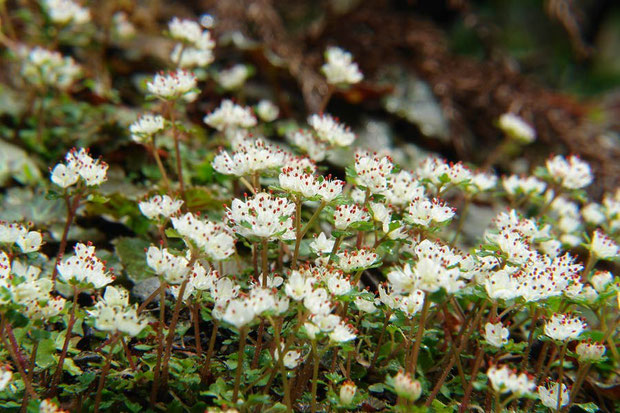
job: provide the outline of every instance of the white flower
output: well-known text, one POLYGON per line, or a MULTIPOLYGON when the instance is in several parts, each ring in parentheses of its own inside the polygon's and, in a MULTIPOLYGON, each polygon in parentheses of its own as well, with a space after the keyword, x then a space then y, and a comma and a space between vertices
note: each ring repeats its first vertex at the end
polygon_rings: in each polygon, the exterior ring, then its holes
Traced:
POLYGON ((105 291, 101 300, 97 302, 94 309, 88 311, 89 315, 95 319, 95 327, 100 330, 105 331, 119 331, 133 337, 139 334, 148 324, 147 320, 138 316, 136 306, 129 306, 129 294, 125 289, 108 286, 105 291))
POLYGON ((220 107, 203 118, 204 123, 220 131, 224 130, 228 128, 234 129, 241 128, 249 128, 256 125, 257 121, 250 108, 242 107, 227 99, 221 102, 220 107))
POLYGON ((338 276, 334 276, 329 278, 327 282, 327 286, 329 291, 334 295, 339 296, 347 294, 352 288, 351 281, 347 278, 342 277, 338 276))
POLYGON ((236 151, 231 154, 223 150, 217 155, 212 162, 213 168, 218 172, 226 175, 245 176, 252 175, 257 172, 264 172, 277 169, 283 165, 285 156, 284 152, 265 143, 261 139, 249 140, 240 143, 236 151))
POLYGON ((63 57, 60 53, 47 50, 39 47, 34 47, 29 53, 27 57, 23 62, 21 73, 27 81, 33 84, 41 86, 51 86, 63 90, 67 89, 78 79, 82 72, 81 67, 70 57, 63 57))
POLYGON ((264 192, 261 192, 252 197, 242 201, 238 199, 234 199, 230 208, 227 208, 226 215, 229 224, 235 232, 245 237, 256 237, 270 240, 280 238, 287 238, 293 227, 293 222, 292 218, 295 211, 295 205, 284 198, 278 198, 264 192))
POLYGON ((449 180, 450 167, 444 160, 433 157, 425 157, 418 167, 415 171, 418 178, 437 188, 438 188, 444 185, 445 180, 449 180))
POLYGON ((595 290, 600 293, 606 291, 607 287, 613 280, 613 275, 608 271, 598 271, 592 276, 591 283, 595 290))
POLYGON ((339 394, 340 404, 347 405, 351 404, 356 393, 357 387, 352 381, 348 380, 342 384, 340 388, 339 394))
POLYGON ((11 380, 12 378, 12 372, 6 366, 1 368, 0 369, 0 391, 3 391, 7 386, 11 380))
POLYGON ((255 314, 259 315, 267 311, 275 309, 275 298, 273 291, 270 289, 260 287, 256 287, 251 290, 249 300, 255 314))
POLYGON ((607 260, 615 259, 618 255, 620 250, 618 246, 612 239, 607 236, 600 230, 596 230, 593 235, 592 240, 590 246, 591 251, 596 257, 600 259, 607 260))
POLYGON ((421 290, 418 289, 414 290, 408 295, 401 298, 398 304, 398 308, 411 320, 416 314, 422 310, 425 299, 425 293, 421 290))
POLYGON ((168 27, 169 31, 172 38, 182 41, 200 49, 211 49, 216 45, 211 38, 210 32, 202 29, 200 25, 194 21, 187 19, 181 19, 175 17, 169 22, 168 27))
POLYGON ((501 299, 508 300, 518 296, 518 282, 505 270, 501 270, 492 273, 484 282, 485 289, 490 298, 494 300, 501 299))
POLYGON ((286 368, 290 369, 294 369, 303 361, 303 357, 300 350, 290 350, 284 355, 283 359, 283 363, 286 368))
POLYGON ((545 386, 538 386, 538 395, 543 405, 549 408, 554 410, 558 408, 558 398, 560 402, 559 405, 560 408, 568 404, 570 396, 569 391, 566 385, 555 382, 551 382, 545 386), (559 391, 561 394, 557 395, 559 391))
POLYGON ((28 231, 25 227, 20 224, 16 223, 9 223, 4 221, 0 221, 0 242, 5 243, 16 243, 18 239, 26 235, 28 231))
POLYGON ((329 337, 331 341, 339 343, 350 341, 356 339, 355 329, 350 325, 345 324, 341 322, 329 333, 329 337))
POLYGON ((319 115, 316 114, 309 116, 308 123, 314 130, 319 140, 327 143, 331 146, 348 146, 352 144, 355 139, 355 134, 349 130, 349 128, 337 122, 338 121, 328 114, 319 115))
POLYGON ((337 47, 329 47, 325 53, 326 62, 321 69, 324 75, 326 76, 328 83, 335 85, 344 84, 354 84, 359 82, 363 79, 363 75, 359 70, 358 65, 352 61, 352 57, 350 53, 343 50, 337 47))
POLYGON ((520 117, 511 113, 505 113, 499 117, 499 127, 511 138, 526 144, 533 142, 536 138, 535 130, 520 117))
POLYGON ((366 211, 366 210, 354 204, 352 205, 339 205, 336 209, 334 213, 334 226, 339 230, 345 230, 352 224, 358 222, 367 221, 371 218, 366 211))
POLYGON ((127 13, 120 11, 114 14, 112 18, 114 31, 118 38, 125 40, 134 37, 136 33, 136 29, 129 19, 127 13))
POLYGON ((271 122, 278 118, 279 112, 279 108, 270 101, 268 100, 261 100, 256 107, 256 112, 261 119, 265 122, 271 122))
POLYGON ((182 236, 186 237, 185 242, 188 239, 192 241, 213 260, 219 261, 227 258, 235 252, 235 240, 226 227, 211 221, 202 220, 190 212, 180 216, 171 218, 173 226, 182 236))
POLYGON ((497 176, 493 174, 481 173, 474 173, 470 180, 469 184, 466 188, 467 192, 474 193, 489 191, 495 188, 497 184, 497 176))
POLYGON ((532 176, 528 177, 520 177, 516 175, 510 175, 512 176, 503 178, 502 184, 507 193, 512 196, 521 194, 528 195, 539 195, 543 193, 546 188, 546 184, 532 176))
POLYGON ((393 206, 402 207, 408 204, 416 198, 420 198, 424 196, 424 188, 419 181, 415 179, 411 173, 405 170, 402 170, 395 174, 391 174, 388 183, 387 189, 383 194, 386 198, 387 202, 393 206))
POLYGON ((440 201, 436 199, 430 200, 427 198, 418 198, 410 203, 407 209, 406 219, 413 224, 427 227, 433 224, 442 223, 451 220, 455 213, 454 209, 450 208, 440 201))
POLYGON ((485 328, 485 340, 491 345, 495 347, 501 347, 508 342, 509 330, 502 325, 501 321, 494 324, 489 322, 486 323, 485 328))
POLYGON ((165 218, 169 218, 179 212, 183 202, 182 200, 175 200, 166 195, 156 195, 147 200, 139 202, 139 208, 143 215, 152 220, 156 218, 160 215, 165 218))
MULTIPOLYGON (((66 154, 65 158, 68 170, 70 170, 78 174, 83 179, 87 186, 96 186, 101 184, 107 180, 107 176, 108 164, 98 159, 94 160, 89 154, 87 149, 82 148, 78 149, 74 148, 66 154)), ((71 172, 66 172, 67 176, 71 174, 71 172)))
POLYGON ((303 302, 304 306, 313 314, 318 315, 326 315, 330 313, 332 307, 332 303, 330 302, 328 292, 323 288, 317 288, 310 291, 305 295, 303 302))
POLYGON ((397 375, 392 378, 393 382, 394 390, 397 395, 406 399, 414 401, 420 397, 422 391, 420 382, 412 379, 409 373, 403 373, 401 370, 397 375))
POLYGON ((44 7, 51 21, 56 24, 63 25, 71 23, 78 25, 84 24, 90 21, 91 17, 89 10, 86 8, 82 7, 77 3, 72 0, 43 0, 44 7))
POLYGON ((591 224, 596 225, 600 225, 605 222, 606 218, 603 208, 600 204, 594 203, 590 203, 581 209, 581 213, 585 221, 591 224))
POLYGON ((562 155, 558 155, 546 161, 546 166, 551 179, 568 189, 579 189, 587 186, 592 182, 593 178, 590 167, 587 163, 582 161, 576 156, 570 156, 567 161, 562 155))
POLYGON ((57 267, 58 271, 58 277, 62 280, 68 283, 87 283, 91 285, 96 289, 101 288, 114 281, 115 277, 107 272, 103 261, 95 256, 95 247, 90 244, 77 243, 74 247, 75 255, 59 263, 57 267))
POLYGON ((75 184, 79 180, 80 176, 77 171, 72 168, 67 167, 65 164, 59 163, 53 168, 51 175, 51 181, 55 184, 63 188, 66 188, 75 184))
POLYGON ((381 194, 387 189, 389 177, 394 166, 390 157, 380 156, 376 154, 372 155, 366 152, 356 152, 355 159, 356 183, 370 191, 373 194, 381 194))
POLYGON ((501 394, 510 392, 519 395, 529 393, 536 387, 535 383, 524 373, 518 375, 506 366, 499 367, 491 366, 487 372, 488 378, 494 390, 501 394))
POLYGON ((253 307, 249 301, 240 299, 234 299, 229 302, 225 312, 223 316, 223 320, 233 325, 239 329, 247 325, 254 319, 255 315, 253 307))
POLYGON ((375 312, 377 309, 373 301, 366 300, 358 297, 353 301, 359 310, 365 313, 371 314, 375 312))
POLYGON ((68 411, 62 409, 58 406, 51 400, 50 399, 46 399, 41 402, 41 403, 39 407, 39 413, 67 413, 68 411))
POLYGON ((163 275, 167 282, 171 284, 181 284, 184 280, 190 269, 188 265, 189 263, 186 257, 173 255, 165 248, 158 248, 154 246, 150 246, 146 253, 147 265, 154 270, 156 274, 163 275))
POLYGON ((558 341, 567 341, 577 339, 585 329, 586 323, 579 318, 564 314, 554 314, 546 323, 544 327, 544 333, 551 338, 558 341))
POLYGON ((250 75, 250 70, 246 65, 238 64, 226 70, 223 70, 216 74, 215 79, 225 90, 233 90, 241 88, 250 75))
POLYGON ((27 233, 23 234, 18 237, 15 243, 18 245, 23 253, 27 253, 37 251, 39 250, 42 243, 42 233, 35 231, 30 231, 27 233))
POLYGON ((327 152, 327 144, 317 139, 311 131, 305 129, 301 129, 290 132, 286 134, 287 139, 295 146, 307 154, 312 160, 320 162, 325 159, 327 152))
POLYGON ((312 288, 314 281, 312 278, 305 278, 299 271, 293 270, 290 275, 285 285, 285 293, 295 301, 299 301, 303 299, 312 292, 312 288))
POLYGON ((147 88, 149 93, 159 98, 166 100, 171 100, 179 98, 196 88, 197 80, 194 74, 185 70, 180 69, 174 72, 162 73, 156 74, 150 82, 147 82, 147 88))
POLYGON ((318 255, 329 254, 332 250, 335 244, 335 240, 331 238, 329 240, 323 231, 309 244, 311 250, 318 255))
POLYGON ((162 116, 148 113, 141 116, 138 120, 131 124, 129 128, 132 140, 139 143, 143 143, 150 137, 159 132, 164 130, 165 124, 165 120, 162 116))
POLYGON ((207 66, 214 61, 214 56, 211 49, 201 49, 185 46, 181 44, 177 44, 170 54, 170 60, 181 68, 188 69, 196 67, 203 67, 207 66))
POLYGON ((586 342, 582 342, 578 344, 575 351, 578 355, 579 361, 584 362, 595 362, 600 361, 603 357, 605 353, 606 349, 605 345, 598 343, 586 342))
POLYGON ((359 250, 349 251, 345 251, 337 255, 339 259, 337 266, 346 273, 349 273, 355 271, 359 271, 370 267, 377 262, 378 256, 375 252, 369 249, 364 248, 359 250))

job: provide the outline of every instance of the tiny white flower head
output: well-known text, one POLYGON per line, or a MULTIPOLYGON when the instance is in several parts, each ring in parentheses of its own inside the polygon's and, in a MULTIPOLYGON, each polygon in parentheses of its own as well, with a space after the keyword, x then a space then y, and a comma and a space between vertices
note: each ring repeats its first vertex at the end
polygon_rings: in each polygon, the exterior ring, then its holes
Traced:
POLYGON ((314 130, 319 140, 335 147, 341 147, 350 146, 355 139, 355 134, 346 126, 340 123, 329 114, 318 115, 313 113, 308 119, 308 123, 314 130))
POLYGON ((365 313, 371 314, 375 312, 377 308, 375 305, 374 301, 371 301, 357 297, 354 301, 355 304, 357 308, 361 311, 365 313))
POLYGON ((499 126, 509 138, 513 139, 526 144, 533 142, 536 138, 536 134, 534 129, 520 117, 511 113, 505 113, 499 117, 499 126))
POLYGON ((334 226, 339 230, 345 230, 351 225, 358 222, 369 221, 370 217, 368 213, 365 208, 358 207, 360 206, 353 204, 351 205, 339 205, 336 209, 334 213, 334 226))
POLYGON ((327 154, 327 145, 325 142, 321 141, 310 131, 306 129, 299 129, 286 134, 287 139, 296 147, 307 154, 313 161, 319 162, 324 160, 327 154))
POLYGON ((303 357, 301 351, 299 350, 290 350, 284 355, 283 359, 283 363, 286 368, 290 369, 294 369, 303 361, 303 357))
POLYGON ((81 25, 89 22, 91 18, 90 12, 88 8, 82 7, 79 4, 72 0, 43 0, 44 7, 51 21, 56 24, 63 25, 71 24, 81 25))
POLYGON ((29 231, 24 226, 18 223, 11 223, 4 221, 0 221, 0 243, 15 243, 20 237, 25 235, 29 231))
POLYGON ((606 291, 607 287, 613 280, 613 275, 608 271, 598 271, 592 276, 591 283, 595 290, 600 293, 606 291))
POLYGON ((128 14, 122 11, 114 13, 112 20, 113 20, 113 29, 115 34, 122 40, 129 39, 135 36, 136 32, 136 28, 129 19, 128 14))
POLYGON ((584 341, 577 345, 575 352, 577 353, 580 362, 596 362, 600 361, 603 357, 605 353, 606 349, 605 345, 600 343, 595 343, 584 341))
POLYGON ((600 204, 594 203, 590 203, 581 209, 581 213, 585 221, 593 225, 601 225, 606 221, 606 217, 603 208, 600 204))
MULTIPOLYGON (((108 164, 99 159, 95 160, 89 154, 88 149, 81 148, 79 149, 74 148, 66 154, 65 158, 67 169, 64 175, 69 176, 73 173, 77 173, 84 181, 87 186, 96 186, 101 184, 107 180, 107 176, 108 164)), ((67 179, 68 183, 73 179, 67 179)))
POLYGON ((573 155, 566 159, 562 155, 558 155, 546 161, 546 166, 551 179, 568 189, 579 189, 587 186, 593 181, 593 176, 589 165, 585 162, 579 159, 577 156, 573 155))
POLYGON ((524 373, 518 375, 506 366, 499 367, 491 366, 487 372, 487 375, 492 386, 495 391, 501 394, 511 392, 518 395, 529 393, 536 387, 535 383, 524 373))
POLYGON ((0 391, 3 391, 7 386, 10 382, 12 378, 12 372, 7 366, 3 366, 0 370, 0 391))
POLYGON ((143 115, 137 120, 129 126, 132 140, 138 143, 143 143, 157 133, 163 131, 165 126, 165 121, 163 117, 159 115, 147 113, 143 115))
POLYGON ((520 195, 522 194, 527 196, 536 195, 540 195, 546 190, 546 184, 532 176, 526 177, 520 177, 516 175, 511 175, 511 176, 503 178, 502 185, 506 191, 511 196, 520 195))
POLYGON ((233 325, 237 328, 240 329, 250 323, 254 319, 255 315, 253 307, 248 300, 238 299, 234 299, 229 302, 223 315, 223 320, 233 325))
POLYGON ((149 199, 139 202, 139 208, 143 215, 152 220, 160 216, 164 218, 169 218, 175 215, 180 211, 183 201, 170 198, 168 195, 155 195, 149 199))
POLYGON ((359 82, 364 78, 357 64, 353 62, 351 54, 338 47, 330 47, 326 50, 325 55, 326 63, 322 66, 321 70, 326 77, 328 82, 333 85, 341 85, 354 84, 359 82))
POLYGON ((82 75, 82 69, 71 56, 63 57, 60 53, 47 50, 40 47, 34 47, 29 53, 23 62, 21 73, 28 82, 40 86, 49 86, 64 90, 69 89, 72 84, 82 75))
POLYGON ((267 122, 271 122, 278 118, 279 112, 279 108, 269 100, 261 100, 256 107, 256 112, 262 121, 267 122))
POLYGON ((391 173, 394 166, 389 156, 380 156, 376 154, 370 154, 366 152, 356 152, 355 159, 356 183, 370 191, 373 194, 380 194, 386 191, 388 187, 388 182, 391 173))
POLYGON ((342 384, 340 388, 339 395, 340 403, 344 405, 349 405, 352 403, 357 390, 357 387, 353 381, 347 380, 342 384))
POLYGON ((586 323, 579 318, 564 314, 554 314, 546 323, 544 327, 544 333, 551 338, 558 341, 570 341, 578 338, 585 329, 586 323))
POLYGON ((315 253, 319 255, 327 254, 331 253, 332 250, 335 244, 335 239, 331 238, 328 239, 324 232, 321 232, 309 245, 310 249, 315 253))
POLYGON ((455 210, 452 208, 447 206, 441 201, 437 199, 431 200, 425 197, 414 200, 409 204, 405 218, 410 222, 415 225, 426 227, 448 221, 455 215, 455 210))
POLYGON ((416 380, 412 379, 410 374, 399 371, 397 375, 391 378, 393 383, 394 390, 397 395, 404 398, 408 400, 414 401, 418 399, 421 395, 422 390, 420 382, 416 380))
POLYGON ((248 66, 241 64, 237 64, 230 68, 225 70, 223 70, 216 74, 215 79, 221 87, 227 90, 235 90, 240 88, 244 85, 245 81, 249 78, 251 73, 248 66))
POLYGON ((16 243, 20 248, 23 253, 27 253, 37 251, 39 250, 42 244, 42 233, 35 231, 30 231, 25 234, 21 235, 16 241, 16 243))
POLYGON ((501 321, 494 324, 489 322, 486 323, 485 328, 485 340, 491 345, 495 347, 501 347, 508 342, 509 330, 502 325, 501 321))
POLYGON ((53 183, 63 188, 66 188, 73 185, 77 183, 80 177, 80 176, 75 169, 67 167, 65 164, 59 163, 54 168, 51 173, 51 177, 50 178, 53 183))
POLYGON ((244 107, 236 104, 232 101, 227 99, 221 102, 220 107, 204 117, 204 123, 220 131, 228 129, 251 128, 257 124, 256 118, 253 114, 251 108, 244 107))
POLYGON ((560 401, 559 406, 560 408, 568 404, 570 395, 569 390, 566 385, 555 382, 550 382, 546 385, 538 386, 538 395, 543 405, 549 408, 554 410, 558 408, 558 398, 560 401))
POLYGON ((147 82, 147 88, 149 93, 161 99, 168 100, 174 100, 182 97, 190 92, 196 87, 197 81, 196 77, 192 72, 180 69, 173 72, 162 73, 156 74, 150 82, 147 82))
POLYGON ((347 342, 353 340, 357 337, 354 329, 352 325, 346 324, 344 322, 340 322, 329 334, 329 337, 332 342, 340 343, 347 342))
POLYGON ((619 247, 611 238, 606 235, 600 230, 596 230, 592 236, 592 240, 590 246, 591 251, 597 258, 605 260, 612 260, 617 258, 620 251, 619 247))
POLYGON ((234 199, 230 207, 226 211, 227 220, 233 231, 245 237, 255 237, 267 239, 287 239, 293 226, 293 217, 295 210, 295 205, 286 198, 279 198, 265 192, 261 192, 252 197, 243 201, 239 199, 234 199))
POLYGON ((379 257, 373 250, 367 248, 351 251, 347 251, 337 254, 339 260, 337 266, 346 273, 350 273, 356 271, 369 268, 375 264, 378 261, 379 257))

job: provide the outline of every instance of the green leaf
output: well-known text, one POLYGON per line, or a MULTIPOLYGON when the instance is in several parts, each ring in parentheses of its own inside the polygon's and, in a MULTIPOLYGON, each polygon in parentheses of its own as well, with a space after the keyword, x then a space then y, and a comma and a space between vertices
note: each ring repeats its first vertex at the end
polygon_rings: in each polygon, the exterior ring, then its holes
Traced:
POLYGON ((152 275, 147 269, 145 249, 151 245, 148 241, 138 238, 132 238, 122 237, 114 240, 113 242, 117 256, 119 257, 127 276, 132 282, 136 283, 152 275))
POLYGON ((36 357, 36 363, 40 368, 45 369, 49 368, 56 363, 54 356, 56 351, 55 340, 50 338, 46 339, 43 339, 39 341, 36 357))
POLYGON ((594 413, 600 411, 600 410, 596 404, 592 402, 588 402, 590 403, 582 403, 580 404, 578 403, 575 405, 589 413, 594 413))
POLYGON ((382 383, 376 383, 369 386, 368 387, 368 391, 377 393, 381 393, 384 392, 385 388, 385 385, 382 383))

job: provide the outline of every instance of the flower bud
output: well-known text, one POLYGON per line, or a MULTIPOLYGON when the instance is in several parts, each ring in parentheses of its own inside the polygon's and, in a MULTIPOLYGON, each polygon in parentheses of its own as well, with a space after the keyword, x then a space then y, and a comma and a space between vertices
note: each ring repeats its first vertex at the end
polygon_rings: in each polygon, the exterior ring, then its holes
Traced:
POLYGON ((418 399, 421 394, 421 386, 419 381, 412 379, 409 373, 404 373, 401 371, 393 378, 394 382, 394 388, 397 395, 410 400, 414 401, 418 399))
POLYGON ((606 349, 604 345, 599 343, 581 342, 576 348, 576 352, 578 356, 579 361, 584 362, 596 362, 602 359, 602 358, 605 353, 606 349))
POLYGON ((339 395, 341 404, 346 405, 351 404, 356 393, 357 388, 353 381, 347 380, 341 386, 339 395))

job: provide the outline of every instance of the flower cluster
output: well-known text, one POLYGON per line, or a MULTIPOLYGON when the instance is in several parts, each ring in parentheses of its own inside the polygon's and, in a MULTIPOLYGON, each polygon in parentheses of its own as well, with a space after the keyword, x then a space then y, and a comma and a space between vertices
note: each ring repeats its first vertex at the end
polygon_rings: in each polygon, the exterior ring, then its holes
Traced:
POLYGON ((63 188, 67 188, 76 184, 81 177, 86 186, 96 186, 101 184, 107 180, 107 176, 108 164, 98 159, 96 160, 90 156, 88 150, 83 148, 77 149, 74 148, 65 155, 65 163, 60 163, 55 166, 51 172, 51 181, 55 184, 63 188))
POLYGON ((75 285, 81 288, 92 288, 99 289, 113 282, 116 276, 110 274, 106 268, 105 263, 96 256, 95 248, 91 243, 85 244, 81 243, 77 243, 74 247, 75 254, 71 257, 57 264, 58 278, 67 283, 75 285))
POLYGON ((196 88, 197 80, 194 74, 185 70, 180 69, 173 72, 161 73, 155 75, 153 79, 149 82, 147 82, 147 88, 149 93, 158 98, 165 100, 174 100, 185 97, 189 99, 193 99, 193 94, 190 93, 196 88))
POLYGON ((94 319, 94 325, 97 330, 114 332, 117 331, 133 337, 137 336, 148 324, 147 320, 137 314, 137 306, 129 306, 129 293, 124 289, 107 286, 103 296, 95 305, 93 309, 88 311, 89 315, 94 319))
POLYGON ((215 43, 211 37, 211 33, 207 30, 203 30, 199 24, 191 20, 174 17, 168 24, 169 33, 172 38, 181 42, 175 46, 171 54, 171 60, 181 68, 203 67, 208 65, 214 61, 213 50, 215 43))
POLYGON ((326 50, 325 55, 326 63, 322 66, 321 70, 327 79, 328 83, 335 85, 341 85, 354 84, 360 82, 363 78, 363 76, 359 69, 357 64, 353 62, 351 54, 338 47, 330 47, 326 50))
POLYGON ((67 56, 63 57, 60 53, 47 50, 40 47, 35 47, 29 51, 23 62, 21 73, 24 78, 29 82, 39 87, 54 87, 61 90, 69 89, 81 75, 82 71, 81 67, 76 63, 72 57, 67 56))

